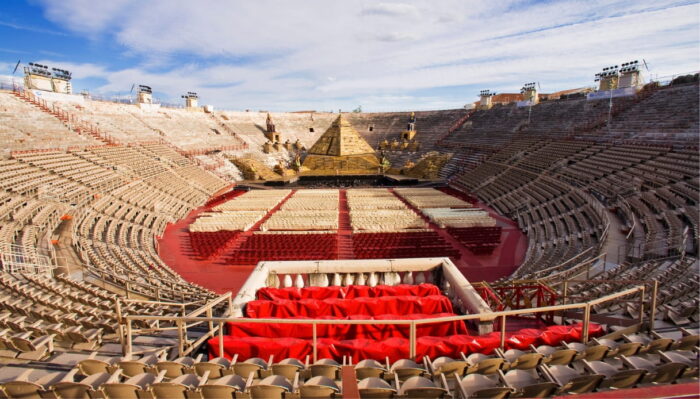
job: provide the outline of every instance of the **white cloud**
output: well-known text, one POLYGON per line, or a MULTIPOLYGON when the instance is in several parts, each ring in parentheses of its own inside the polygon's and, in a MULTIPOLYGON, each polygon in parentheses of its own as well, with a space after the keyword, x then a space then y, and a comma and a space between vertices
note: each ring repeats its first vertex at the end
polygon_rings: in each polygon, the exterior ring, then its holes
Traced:
POLYGON ((62 32, 59 32, 47 29, 40 28, 32 26, 3 21, 0 21, 0 26, 8 27, 13 29, 20 30, 28 31, 36 33, 47 34, 59 36, 66 36, 66 34, 62 32))
POLYGON ((420 14, 418 9, 415 5, 403 3, 378 3, 363 7, 361 13, 363 15, 397 16, 411 16, 416 17, 420 14))
POLYGON ((108 82, 96 90, 107 92, 127 91, 133 82, 148 84, 171 100, 190 90, 199 92, 203 102, 215 104, 219 108, 288 110, 295 109, 351 109, 362 103, 364 110, 428 109, 458 107, 471 100, 480 88, 517 92, 524 81, 540 81, 544 92, 592 84, 592 77, 604 65, 642 58, 649 60, 655 74, 664 75, 700 69, 700 38, 699 3, 693 2, 639 0, 631 4, 621 0, 571 0, 530 4, 519 1, 410 0, 379 3, 370 1, 306 0, 302 3, 277 0, 238 1, 222 0, 199 1, 175 0, 89 2, 85 0, 43 1, 48 19, 69 29, 91 37, 118 41, 129 54, 141 56, 144 62, 127 69, 113 70, 106 59, 68 67, 76 77, 99 77, 108 82), (421 94, 452 86, 466 86, 471 91, 462 93, 453 88, 450 95, 421 94), (178 58, 182 55, 202 62, 182 64, 178 58))
POLYGON ((376 39, 383 42, 396 42, 400 41, 415 40, 419 38, 417 36, 409 32, 389 32, 375 35, 376 39))
POLYGON ((128 9, 135 4, 138 0, 113 0, 105 1, 83 0, 56 1, 48 0, 39 0, 45 7, 47 17, 58 24, 77 32, 93 34, 107 30, 111 24, 116 24, 128 18, 128 9))

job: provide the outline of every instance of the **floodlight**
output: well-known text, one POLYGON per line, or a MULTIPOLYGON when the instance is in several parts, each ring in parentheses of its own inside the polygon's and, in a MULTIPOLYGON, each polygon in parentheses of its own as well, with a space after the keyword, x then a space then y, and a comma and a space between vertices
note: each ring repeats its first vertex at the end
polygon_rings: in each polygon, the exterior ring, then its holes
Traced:
POLYGON ((139 85, 138 87, 138 91, 139 93, 143 93, 152 94, 152 90, 150 86, 143 85, 139 85))

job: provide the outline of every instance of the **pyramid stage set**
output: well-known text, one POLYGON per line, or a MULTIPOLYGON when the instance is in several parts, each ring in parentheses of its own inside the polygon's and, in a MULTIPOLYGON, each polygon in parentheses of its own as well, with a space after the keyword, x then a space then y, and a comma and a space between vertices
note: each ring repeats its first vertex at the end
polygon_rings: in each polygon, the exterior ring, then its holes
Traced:
POLYGON ((285 177, 275 180, 264 182, 269 186, 285 186, 289 185, 310 186, 318 185, 347 187, 352 186, 409 186, 424 182, 420 179, 397 175, 388 175, 384 173, 387 168, 376 152, 365 140, 345 117, 341 114, 308 151, 303 160, 298 175, 285 177))
POLYGON ((349 122, 341 114, 328 129, 309 150, 303 162, 302 169, 302 175, 322 176, 327 175, 372 175, 381 174, 381 164, 375 153, 374 149, 365 141, 349 122))

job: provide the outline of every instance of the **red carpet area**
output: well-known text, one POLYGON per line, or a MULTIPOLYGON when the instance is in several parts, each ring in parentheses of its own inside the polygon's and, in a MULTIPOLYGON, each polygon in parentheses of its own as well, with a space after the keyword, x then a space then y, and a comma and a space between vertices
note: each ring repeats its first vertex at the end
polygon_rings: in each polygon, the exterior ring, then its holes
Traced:
MULTIPOLYGON (((254 234, 262 223, 278 210, 288 197, 246 232, 221 231, 210 233, 190 233, 188 227, 200 214, 245 192, 235 189, 213 199, 203 206, 194 210, 185 218, 167 226, 162 237, 158 239, 160 256, 171 267, 189 281, 199 284, 220 293, 228 291, 237 292, 255 265, 262 260, 306 260, 426 257, 449 256, 464 275, 471 281, 493 281, 512 272, 524 258, 527 247, 527 238, 518 228, 515 222, 499 215, 494 211, 465 194, 450 188, 441 190, 449 194, 475 203, 495 218, 500 229, 500 243, 489 247, 479 244, 479 236, 494 235, 495 228, 474 228, 471 232, 446 230, 437 226, 424 217, 432 231, 400 233, 353 233, 349 226, 346 190, 340 190, 339 228, 336 234, 303 234, 287 235, 254 234)), ((406 204, 419 214, 415 208, 406 204)))
POLYGON ((215 206, 243 193, 245 191, 233 190, 210 201, 205 205, 194 210, 185 218, 167 226, 162 237, 158 238, 158 248, 161 259, 188 281, 201 285, 219 293, 232 292, 236 294, 253 269, 255 265, 241 266, 230 266, 207 259, 203 259, 193 251, 188 227, 201 213, 209 211, 215 206))

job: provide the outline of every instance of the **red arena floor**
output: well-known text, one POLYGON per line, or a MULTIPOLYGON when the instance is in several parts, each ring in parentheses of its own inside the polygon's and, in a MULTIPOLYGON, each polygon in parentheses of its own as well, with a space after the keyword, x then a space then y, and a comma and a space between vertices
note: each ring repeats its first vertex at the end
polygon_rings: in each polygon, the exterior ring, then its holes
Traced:
MULTIPOLYGON (((251 237, 256 229, 279 208, 283 201, 247 232, 243 232, 229 239, 223 246, 223 251, 208 259, 204 259, 193 251, 188 227, 201 213, 209 211, 215 206, 243 193, 245 191, 233 190, 215 198, 205 205, 192 211, 185 218, 167 226, 162 237, 158 238, 159 253, 164 262, 190 282, 196 283, 220 293, 231 291, 236 294, 254 267, 256 262, 245 263, 236 250, 251 237)), ((430 223, 430 228, 442 238, 451 252, 456 255, 451 259, 469 281, 492 281, 509 274, 523 261, 527 248, 527 237, 517 228, 517 223, 497 214, 494 210, 477 201, 477 206, 488 211, 502 229, 500 243, 491 254, 476 255, 453 237, 447 230, 430 223)), ((334 238, 335 242, 331 257, 339 259, 353 259, 352 236, 347 216, 347 204, 345 200, 345 190, 340 190, 339 229, 334 238)), ((448 194, 464 198, 465 194, 449 189, 444 189, 448 194)), ((474 203, 475 198, 467 198, 474 203)))

